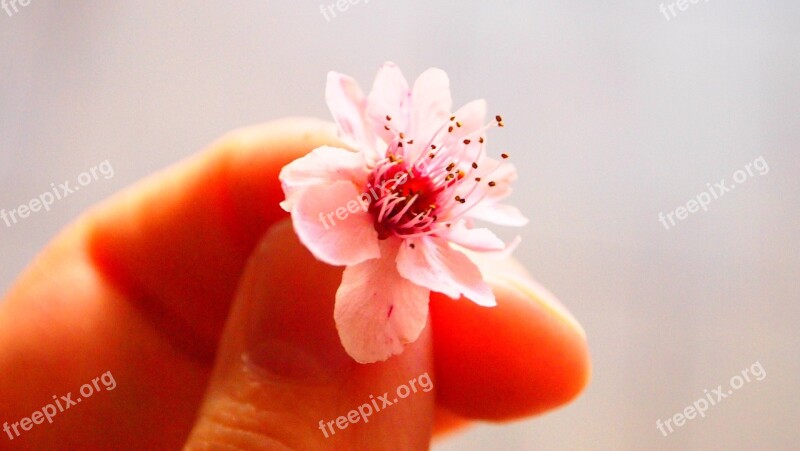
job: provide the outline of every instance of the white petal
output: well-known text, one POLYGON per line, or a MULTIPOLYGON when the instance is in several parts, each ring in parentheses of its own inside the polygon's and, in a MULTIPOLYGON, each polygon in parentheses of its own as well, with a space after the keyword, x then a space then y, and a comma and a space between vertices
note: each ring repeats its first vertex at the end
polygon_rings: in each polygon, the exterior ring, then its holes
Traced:
POLYGON ((382 127, 387 123, 386 116, 392 117, 389 124, 392 128, 400 132, 407 131, 410 119, 410 92, 407 82, 399 68, 395 64, 387 62, 382 66, 377 75, 367 100, 366 114, 376 132, 380 136, 388 143, 394 135, 382 127))
POLYGON ((395 261, 397 242, 393 240, 385 240, 381 247, 384 254, 381 258, 367 261, 347 268, 344 272, 341 284, 336 295, 334 317, 341 341, 347 353, 360 363, 369 363, 385 360, 391 356, 401 353, 405 344, 416 341, 427 322, 429 291, 401 277, 397 271, 395 261), (390 245, 396 249, 391 251, 390 245))
POLYGON ((480 187, 482 197, 481 201, 465 213, 465 217, 482 220, 500 225, 513 226, 522 226, 528 223, 528 219, 515 207, 498 203, 512 193, 511 183, 518 178, 517 171, 513 164, 486 157, 479 162, 479 167, 472 175, 483 178, 483 184, 492 181, 496 184, 490 187, 486 185, 480 187))
POLYGON ((469 210, 465 215, 471 218, 485 221, 504 226, 513 226, 518 227, 526 225, 529 221, 517 208, 510 205, 500 204, 481 203, 469 210))
POLYGON ((317 185, 334 183, 338 181, 349 181, 355 183, 366 180, 368 171, 362 154, 335 147, 324 146, 315 149, 308 154, 286 165, 281 171, 279 176, 286 198, 280 205, 285 211, 290 211, 298 195, 306 188, 317 185))
POLYGON ((494 180, 495 186, 491 187, 487 187, 484 202, 488 200, 492 203, 509 196, 512 191, 511 185, 518 177, 516 167, 508 162, 487 157, 478 160, 479 168, 473 171, 472 176, 482 178, 484 184, 494 180))
POLYGON ((319 260, 332 265, 351 265, 379 257, 378 235, 375 229, 372 215, 368 213, 359 201, 361 195, 351 182, 340 181, 330 185, 318 185, 307 188, 298 197, 292 212, 293 225, 300 240, 319 260))
POLYGON ((496 300, 490 288, 485 282, 479 269, 464 253, 451 248, 444 239, 425 236, 419 238, 407 239, 400 249, 397 260, 397 267, 400 274, 414 283, 456 299, 462 294, 477 304, 484 306, 496 306, 496 300))
POLYGON ((453 134, 458 138, 469 135, 486 125, 486 116, 487 106, 485 100, 479 99, 468 103, 455 112, 456 121, 461 123, 462 127, 456 127, 453 134))
MULTIPOLYGON (((446 73, 439 69, 431 68, 420 75, 415 82, 412 91, 412 115, 411 136, 423 146, 432 136, 449 118, 451 114, 452 102, 449 79, 446 73)), ((412 159, 417 155, 410 155, 412 159)))
POLYGON ((498 251, 506 248, 505 243, 487 228, 477 228, 467 227, 466 221, 458 221, 451 226, 443 228, 439 235, 443 237, 447 240, 468 249, 476 251, 498 251))
POLYGON ((489 262, 499 262, 510 258, 521 242, 521 236, 518 235, 505 245, 504 249, 497 251, 476 251, 465 248, 453 243, 453 248, 462 252, 476 264, 481 272, 484 276, 484 280, 488 280, 490 266, 489 262))
POLYGON ((326 101, 339 131, 339 138, 350 147, 369 153, 374 152, 375 136, 374 132, 366 122, 365 111, 367 102, 366 98, 355 80, 348 76, 334 72, 329 72, 327 79, 326 92, 326 101))

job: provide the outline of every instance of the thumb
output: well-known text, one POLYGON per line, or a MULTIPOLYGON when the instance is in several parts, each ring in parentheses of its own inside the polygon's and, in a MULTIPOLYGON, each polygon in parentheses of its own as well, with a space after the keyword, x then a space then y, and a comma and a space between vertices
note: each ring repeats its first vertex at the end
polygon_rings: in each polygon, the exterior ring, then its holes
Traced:
POLYGON ((316 261, 297 239, 288 221, 283 221, 270 230, 251 256, 241 279, 217 354, 214 372, 196 423, 185 449, 428 449, 432 430, 434 403, 431 336, 429 327, 403 354, 381 363, 361 365, 348 356, 340 344, 333 318, 333 303, 343 270, 316 261))

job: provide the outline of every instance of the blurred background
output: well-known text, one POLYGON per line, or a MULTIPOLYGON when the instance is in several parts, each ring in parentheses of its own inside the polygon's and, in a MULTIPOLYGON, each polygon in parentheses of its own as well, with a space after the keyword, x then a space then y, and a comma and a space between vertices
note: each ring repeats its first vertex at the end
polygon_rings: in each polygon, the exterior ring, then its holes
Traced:
POLYGON ((230 129, 290 115, 329 116, 324 100, 324 80, 329 69, 351 74, 368 88, 381 62, 395 60, 411 80, 431 65, 448 71, 456 106, 478 97, 487 98, 492 113, 503 113, 507 127, 491 134, 491 152, 510 151, 521 173, 513 200, 531 220, 517 254, 540 282, 551 289, 585 326, 593 356, 593 381, 574 403, 541 417, 508 425, 479 425, 465 434, 436 444, 434 450, 799 449, 800 389, 800 181, 800 3, 793 1, 603 1, 480 1, 362 0, 342 10, 333 1, 63 2, 36 0, 0 14, 0 209, 10 210, 70 179, 74 187, 104 161, 114 169, 112 178, 96 172, 91 182, 50 208, 8 225, 0 219, 0 287, 3 292, 45 243, 84 209, 137 180, 194 153, 230 129), (745 368, 767 376, 749 381, 699 417, 665 434, 656 427, 720 385, 726 391, 745 368), (676 211, 722 181, 735 187, 697 212, 676 211))

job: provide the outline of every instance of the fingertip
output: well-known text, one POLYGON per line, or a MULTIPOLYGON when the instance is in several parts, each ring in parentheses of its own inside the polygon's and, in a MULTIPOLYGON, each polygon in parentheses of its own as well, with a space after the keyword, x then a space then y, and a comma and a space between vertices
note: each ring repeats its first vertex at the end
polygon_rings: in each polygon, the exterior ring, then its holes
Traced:
POLYGON ((179 347, 206 362, 212 359, 233 294, 247 259, 261 237, 271 225, 288 215, 278 206, 283 197, 278 175, 283 166, 316 147, 337 142, 332 124, 321 120, 308 118, 288 118, 231 131, 219 139, 203 152, 145 179, 101 204, 84 217, 83 223, 88 231, 86 247, 94 266, 118 289, 133 300, 153 322, 162 326, 179 347))
POLYGON ((435 364, 439 382, 438 400, 445 408, 465 418, 498 421, 515 419, 540 413, 562 405, 574 399, 587 385, 591 373, 588 347, 583 329, 563 307, 549 299, 551 295, 534 284, 494 280, 492 284, 499 304, 492 308, 485 308, 463 299, 455 301, 437 294, 431 303, 435 364))
POLYGON ((444 438, 468 428, 472 423, 468 420, 456 414, 437 404, 434 411, 434 416, 433 433, 436 440, 444 438))

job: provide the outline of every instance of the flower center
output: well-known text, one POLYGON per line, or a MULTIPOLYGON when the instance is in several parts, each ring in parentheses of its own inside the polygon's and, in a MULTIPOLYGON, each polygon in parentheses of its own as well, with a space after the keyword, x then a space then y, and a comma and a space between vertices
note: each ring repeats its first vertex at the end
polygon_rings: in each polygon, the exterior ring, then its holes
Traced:
POLYGON ((431 231, 431 226, 437 219, 435 213, 437 209, 436 200, 441 189, 436 186, 424 169, 406 164, 401 160, 389 160, 375 170, 368 180, 367 191, 379 200, 370 204, 369 210, 375 219, 374 226, 380 239, 386 239, 393 235, 406 236, 427 233, 431 231))
MULTIPOLYGON (((415 142, 389 126, 391 118, 387 115, 385 129, 393 135, 386 152, 386 158, 378 163, 367 180, 366 191, 373 197, 368 209, 374 219, 374 227, 381 241, 394 235, 404 238, 435 234, 440 227, 449 227, 451 223, 483 200, 487 190, 496 184, 492 179, 481 179, 494 172, 497 167, 479 171, 478 161, 483 158, 484 150, 483 132, 492 125, 503 126, 501 117, 497 116, 494 123, 490 123, 466 136, 453 132, 463 125, 453 116, 434 134, 426 144, 415 142)), ((507 154, 502 154, 503 159, 507 158, 507 154)))

